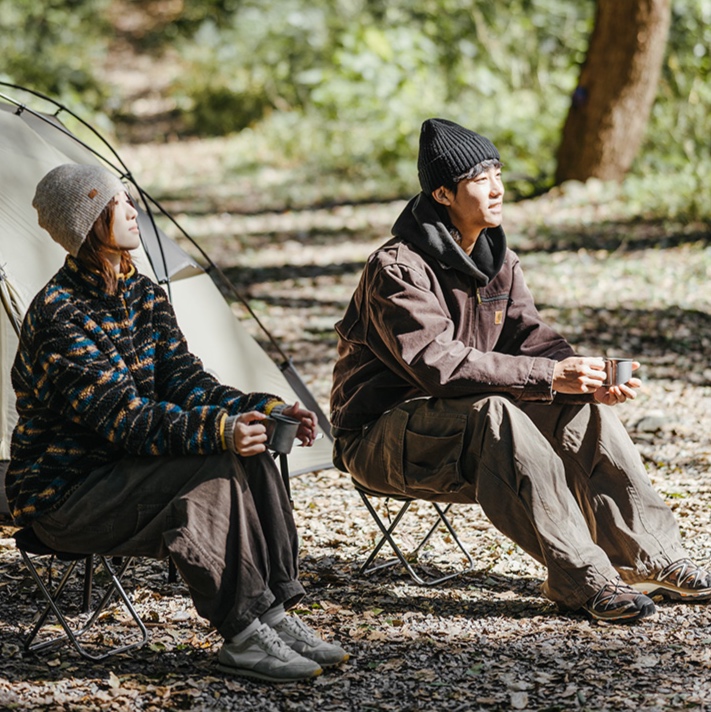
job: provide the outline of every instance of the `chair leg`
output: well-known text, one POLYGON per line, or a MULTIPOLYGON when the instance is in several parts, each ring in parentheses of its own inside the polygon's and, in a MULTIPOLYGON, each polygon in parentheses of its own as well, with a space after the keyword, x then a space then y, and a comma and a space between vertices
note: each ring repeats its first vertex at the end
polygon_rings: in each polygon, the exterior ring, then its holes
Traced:
MULTIPOLYGON (((21 549, 21 554, 32 577, 45 598, 46 605, 25 641, 24 648, 29 652, 37 652, 57 647, 68 642, 72 644, 79 654, 86 659, 97 661, 118 653, 142 646, 148 639, 148 632, 129 599, 120 581, 131 561, 130 556, 124 559, 119 570, 116 573, 106 557, 99 556, 100 561, 111 580, 100 602, 85 625, 78 630, 72 629, 58 605, 58 601, 66 584, 70 579, 79 561, 70 562, 54 591, 50 591, 40 575, 30 557, 25 551, 21 549), (118 594, 140 631, 140 638, 132 643, 114 647, 98 654, 93 653, 81 644, 79 639, 91 629, 114 595, 118 594), (67 635, 38 642, 34 642, 51 611, 67 635)), ((86 576, 84 593, 86 594, 86 576)), ((89 556, 85 563, 90 563, 89 556)))
POLYGON ((366 495, 361 491, 359 491, 361 498, 369 512, 381 531, 382 536, 377 543, 366 561, 360 568, 360 574, 367 575, 382 569, 394 566, 400 561, 406 567, 410 567, 404 555, 394 540, 392 534, 406 513, 411 503, 410 501, 405 501, 395 517, 392 521, 389 528, 385 526, 382 520, 366 495), (397 558, 388 560, 383 563, 376 565, 371 565, 386 542, 389 543, 397 558))
POLYGON ((172 558, 168 557, 168 583, 176 583, 178 580, 178 575, 177 568, 172 558))
POLYGON ((294 510, 294 504, 291 492, 289 468, 287 455, 282 453, 283 454, 279 454, 279 467, 280 471, 291 507, 294 510))
POLYGON ((471 556, 457 535, 447 515, 452 503, 443 508, 438 502, 430 502, 438 516, 434 523, 412 553, 417 555, 426 544, 441 524, 444 526, 466 559, 466 564, 460 569, 438 577, 424 578, 418 574, 394 539, 393 534, 410 507, 412 500, 405 500, 388 528, 387 527, 364 491, 358 490, 363 502, 379 528, 382 535, 368 558, 360 568, 360 574, 368 575, 385 568, 401 563, 413 580, 420 585, 429 586, 434 586, 474 569, 474 562, 471 556), (385 544, 389 544, 396 557, 374 566, 373 562, 385 544))
POLYGON ((93 578, 94 564, 93 555, 88 555, 85 560, 85 566, 84 587, 83 594, 82 613, 86 614, 90 611, 93 585, 93 578))

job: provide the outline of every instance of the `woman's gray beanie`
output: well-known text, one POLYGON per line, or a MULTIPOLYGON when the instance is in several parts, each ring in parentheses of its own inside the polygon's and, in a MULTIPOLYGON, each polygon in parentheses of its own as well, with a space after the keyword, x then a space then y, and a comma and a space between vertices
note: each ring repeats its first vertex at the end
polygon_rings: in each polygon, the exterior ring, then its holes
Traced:
POLYGON ((38 224, 47 231, 53 239, 67 250, 71 255, 76 256, 90 230, 106 206, 116 194, 125 192, 126 188, 118 177, 103 167, 95 165, 63 164, 53 169, 43 177, 37 186, 32 205, 38 213, 38 224))

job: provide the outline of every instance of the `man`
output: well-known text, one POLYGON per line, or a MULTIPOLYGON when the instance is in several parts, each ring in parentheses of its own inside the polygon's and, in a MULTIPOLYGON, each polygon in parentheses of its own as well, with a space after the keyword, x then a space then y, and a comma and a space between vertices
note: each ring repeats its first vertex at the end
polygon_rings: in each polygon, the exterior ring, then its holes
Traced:
POLYGON ((543 592, 563 609, 584 609, 593 618, 627 623, 655 613, 652 595, 695 601, 711 599, 711 574, 688 560, 672 514, 651 486, 632 441, 609 407, 633 397, 641 382, 633 377, 625 385, 605 387, 604 359, 577 356, 566 340, 542 322, 527 288, 517 256, 508 248, 501 225, 504 190, 499 152, 488 139, 445 119, 429 119, 422 126, 417 164, 422 192, 409 202, 392 229, 394 237, 371 256, 343 319, 336 326, 339 342, 331 400, 335 464, 368 489, 426 500, 479 503, 492 523, 548 569, 543 592))

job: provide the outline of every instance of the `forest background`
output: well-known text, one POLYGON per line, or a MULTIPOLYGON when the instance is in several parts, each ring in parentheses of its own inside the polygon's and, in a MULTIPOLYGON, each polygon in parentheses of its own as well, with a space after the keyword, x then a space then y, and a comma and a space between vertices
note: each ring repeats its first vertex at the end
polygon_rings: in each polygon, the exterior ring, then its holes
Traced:
MULTIPOLYGON (((596 2, 572 0, 508 0, 496 3, 473 0, 95 0, 0 0, 3 49, 2 77, 58 98, 123 142, 157 142, 194 137, 233 136, 227 170, 245 176, 267 167, 298 171, 299 180, 280 184, 274 205, 305 205, 327 201, 389 199, 411 195, 417 188, 412 168, 419 125, 433 113, 458 121, 486 135, 504 149, 507 183, 511 197, 537 196, 554 184, 556 150, 587 49, 595 17, 596 2)), ((622 191, 637 213, 650 217, 708 217, 711 162, 711 2, 707 0, 670 0, 671 24, 655 103, 642 144, 622 191)))
MULTIPOLYGON (((711 0, 600 0, 599 5, 669 5, 671 18, 651 115, 637 155, 622 181, 556 182, 556 154, 591 36, 599 3, 585 0, 0 0, 0 79, 50 94, 109 137, 143 188, 162 203, 226 272, 296 365, 325 410, 336 346, 333 324, 343 313, 368 253, 384 241, 405 200, 418 190, 415 165, 420 122, 433 114, 453 119, 490 137, 502 151, 507 192, 504 223, 509 243, 520 256, 541 313, 583 353, 638 356, 644 385, 637 400, 616 409, 635 442, 654 486, 674 510, 690 554, 703 564, 711 561, 711 295, 711 0)), ((545 571, 489 525, 477 506, 453 509, 454 523, 475 560, 475 571, 432 589, 420 588, 396 570, 365 578, 357 571, 373 542, 374 527, 346 476, 329 469, 292 480, 306 598, 299 614, 326 637, 335 637, 353 653, 349 663, 309 684, 273 686, 224 677, 213 668, 219 637, 195 614, 183 584, 167 582, 165 562, 138 561, 128 582, 139 613, 151 628, 151 644, 101 664, 83 662, 69 650, 31 657, 22 651, 22 635, 37 606, 34 590, 12 541, 12 527, 0 527, 0 710, 266 710, 273 711, 452 710, 644 710, 711 710, 711 608, 662 604, 656 617, 630 628, 592 624, 580 614, 562 614, 540 594, 545 571)), ((430 572, 452 565, 444 540, 438 537, 421 561, 430 572)), ((420 532, 428 510, 416 506, 404 542, 420 532)), ((104 635, 124 634, 123 620, 108 621, 104 635)), ((269 348, 252 319, 243 322, 269 348)), ((65 113, 69 128, 91 141, 65 113)))

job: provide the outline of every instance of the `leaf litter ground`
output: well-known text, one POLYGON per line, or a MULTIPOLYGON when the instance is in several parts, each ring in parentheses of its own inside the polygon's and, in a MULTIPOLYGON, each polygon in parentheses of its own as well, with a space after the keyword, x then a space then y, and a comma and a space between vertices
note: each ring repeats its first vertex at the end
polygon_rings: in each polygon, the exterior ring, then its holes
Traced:
MULTIPOLYGON (((435 588, 418 587, 397 568, 365 578, 357 571, 375 537, 373 524, 345 475, 329 470, 298 477, 291 482, 301 540, 301 574, 308 594, 298 611, 311 626, 350 649, 352 661, 308 683, 272 686, 221 675, 213 665, 219 637, 194 614, 183 584, 167 582, 167 563, 139 560, 128 577, 128 588, 151 633, 150 645, 100 664, 86 663, 68 649, 35 657, 23 654, 21 634, 36 609, 37 599, 11 539, 12 527, 0 528, 0 626, 3 664, 0 674, 0 709, 37 710, 429 710, 711 710, 711 607, 662 603, 655 618, 630 627, 595 624, 576 614, 563 615, 539 593, 545 571, 488 524, 477 505, 452 509, 455 526, 475 560, 475 570, 435 588)), ((711 557, 711 366, 708 361, 711 330, 709 226, 635 224, 598 206, 589 192, 579 188, 507 207, 506 226, 512 246, 518 251, 542 313, 585 354, 632 355, 642 360, 645 385, 637 400, 616 409, 636 442, 653 483, 674 510, 691 556, 708 564, 711 557)), ((403 202, 245 215, 235 211, 215 211, 212 217, 192 215, 190 203, 177 201, 171 206, 204 248, 233 279, 266 326, 288 352, 321 404, 327 407, 335 345, 333 325, 342 313, 368 253, 384 239, 403 202)), ((431 573, 462 564, 438 535, 419 561, 431 573)), ((401 530, 405 547, 422 531, 429 508, 416 503, 411 527, 401 530)), ((101 628, 105 637, 129 635, 126 621, 116 614, 101 628)), ((246 322, 257 338, 269 346, 253 323, 246 322)))

